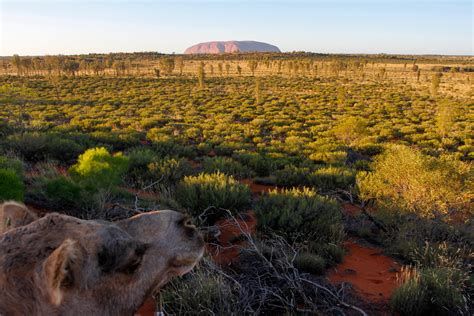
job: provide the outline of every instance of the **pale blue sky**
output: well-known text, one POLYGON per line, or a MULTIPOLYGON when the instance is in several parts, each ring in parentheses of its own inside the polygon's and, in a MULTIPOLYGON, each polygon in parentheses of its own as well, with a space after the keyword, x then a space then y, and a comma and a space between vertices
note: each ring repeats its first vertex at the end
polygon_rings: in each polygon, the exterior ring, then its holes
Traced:
POLYGON ((326 53, 384 53, 473 55, 473 0, 351 0, 315 1, 225 0, 204 1, 192 0, 165 1, 71 0, 27 1, 0 0, 0 55, 29 55, 148 51, 171 52, 181 53, 187 47, 196 43, 214 40, 254 40, 267 42, 278 46, 283 51, 306 51, 326 53))

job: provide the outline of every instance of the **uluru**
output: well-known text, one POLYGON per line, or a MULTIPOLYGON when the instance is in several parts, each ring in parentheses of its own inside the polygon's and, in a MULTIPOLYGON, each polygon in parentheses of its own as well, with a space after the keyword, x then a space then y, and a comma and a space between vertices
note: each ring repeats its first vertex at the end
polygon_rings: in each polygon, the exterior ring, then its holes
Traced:
POLYGON ((281 52, 279 48, 276 46, 266 43, 254 41, 213 41, 211 42, 200 43, 190 47, 185 50, 184 54, 218 54, 223 53, 246 52, 281 52))

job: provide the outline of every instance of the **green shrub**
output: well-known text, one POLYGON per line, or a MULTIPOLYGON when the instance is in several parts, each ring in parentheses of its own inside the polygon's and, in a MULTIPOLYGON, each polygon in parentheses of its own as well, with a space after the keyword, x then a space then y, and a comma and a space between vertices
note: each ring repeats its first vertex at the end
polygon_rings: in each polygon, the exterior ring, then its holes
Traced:
POLYGON ((156 181, 160 179, 160 183, 170 185, 175 184, 186 176, 191 174, 193 170, 191 165, 188 160, 183 158, 179 159, 173 158, 168 158, 149 164, 148 167, 149 171, 152 176, 154 181, 156 181))
POLYGON ((4 156, 0 156, 0 169, 11 169, 15 171, 18 176, 23 177, 24 171, 24 164, 21 160, 13 158, 9 158, 4 156))
POLYGON ((346 168, 329 166, 330 167, 323 167, 315 170, 310 176, 310 181, 312 185, 316 187, 319 191, 324 192, 328 192, 333 191, 339 189, 346 190, 350 190, 354 186, 355 182, 355 174, 353 171, 346 168))
POLYGON ((402 278, 403 282, 399 288, 392 295, 390 303, 394 311, 401 315, 441 315, 468 314, 468 299, 466 291, 467 282, 468 282, 466 274, 458 270, 450 268, 428 268, 420 269, 412 268, 414 269, 402 271, 402 278))
POLYGON ((323 257, 310 253, 299 253, 296 257, 294 263, 295 267, 305 272, 319 275, 323 273, 325 269, 326 263, 323 257))
POLYGON ((59 134, 46 133, 42 134, 38 133, 26 133, 19 135, 12 135, 7 138, 6 143, 8 147, 21 154, 24 159, 35 162, 49 159, 53 159, 65 162, 69 162, 76 158, 79 153, 84 149, 81 145, 63 135, 59 134))
POLYGON ((75 207, 83 204, 84 200, 83 191, 82 193, 81 187, 69 179, 64 176, 53 179, 47 179, 45 183, 45 193, 47 198, 54 204, 60 208, 75 207))
POLYGON ((448 210, 466 210, 472 197, 472 183, 469 179, 469 165, 446 158, 435 158, 424 155, 420 151, 404 146, 399 145, 390 147, 383 155, 377 157, 373 166, 373 173, 359 173, 357 179, 358 188, 362 199, 370 199, 375 198, 379 207, 412 213, 425 217, 430 217, 448 212, 448 210))
POLYGON ((271 229, 283 235, 292 240, 319 240, 323 242, 328 242, 339 243, 343 237, 342 215, 338 203, 330 198, 323 197, 318 195, 315 190, 307 188, 300 190, 294 188, 279 192, 274 190, 263 196, 256 204, 256 210, 261 228, 265 230, 271 229))
POLYGON ((119 153, 112 155, 104 148, 97 148, 89 149, 81 155, 79 157, 78 162, 69 169, 69 171, 74 180, 85 187, 88 191, 97 191, 103 189, 107 190, 112 188, 120 183, 123 175, 124 175, 128 168, 128 158, 119 153))
POLYGON ((24 185, 22 181, 16 172, 12 169, 0 169, 0 201, 10 200, 23 201, 24 197, 24 185))
POLYGON ((143 148, 134 148, 127 153, 127 157, 129 158, 129 168, 127 172, 127 178, 131 180, 134 184, 139 183, 142 187, 145 181, 151 181, 153 178, 150 172, 148 167, 152 162, 156 162, 159 158, 157 154, 153 151, 149 149, 143 148))
POLYGON ((244 166, 240 163, 231 158, 225 157, 216 157, 212 158, 206 157, 203 162, 203 168, 206 173, 213 173, 218 171, 227 175, 235 177, 236 179, 240 179, 252 177, 254 173, 246 166, 244 166))
POLYGON ((242 210, 249 205, 251 196, 249 188, 245 185, 240 183, 231 176, 227 176, 219 172, 212 174, 200 174, 196 176, 187 176, 181 181, 177 188, 176 194, 177 200, 182 206, 186 208, 194 215, 198 215, 207 208, 211 206, 218 208, 228 209, 232 211, 237 211, 242 210))
POLYGON ((163 301, 166 307, 167 314, 186 314, 203 315, 211 313, 215 315, 231 315, 238 314, 241 310, 238 305, 238 295, 233 286, 220 274, 200 268, 196 268, 195 270, 183 278, 173 278, 170 283, 165 286, 162 292, 163 301))
POLYGON ((241 151, 243 152, 234 152, 232 157, 255 172, 258 176, 262 177, 269 176, 271 172, 275 170, 275 161, 261 154, 253 152, 247 152, 241 151))
POLYGON ((274 172, 276 183, 278 185, 284 186, 288 186, 309 185, 309 179, 310 169, 303 167, 303 168, 292 165, 287 165, 284 169, 280 170, 274 172))
POLYGON ((318 241, 314 241, 309 243, 308 248, 309 252, 316 254, 324 258, 328 264, 328 265, 332 265, 341 263, 346 253, 345 249, 338 245, 333 243, 322 243, 318 241))

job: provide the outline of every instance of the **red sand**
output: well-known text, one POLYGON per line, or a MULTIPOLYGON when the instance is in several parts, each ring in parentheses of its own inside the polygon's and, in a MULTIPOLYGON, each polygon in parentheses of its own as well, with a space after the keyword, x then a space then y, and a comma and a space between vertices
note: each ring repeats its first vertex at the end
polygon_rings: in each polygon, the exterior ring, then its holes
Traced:
POLYGON ((273 185, 269 185, 259 184, 255 183, 252 179, 244 179, 239 182, 248 185, 253 195, 262 194, 268 192, 275 189, 279 189, 277 187, 273 185))
POLYGON ((155 200, 156 200, 159 198, 158 194, 150 191, 148 191, 137 189, 125 187, 120 188, 128 192, 137 196, 142 199, 155 200))
POLYGON ((397 280, 397 272, 400 271, 400 265, 390 257, 381 254, 381 250, 371 247, 362 246, 349 239, 343 244, 349 252, 344 258, 345 261, 329 272, 328 276, 329 280, 334 283, 348 282, 352 284, 357 292, 363 297, 372 302, 387 302, 394 290, 398 287, 397 280))
POLYGON ((255 232, 257 220, 253 211, 249 211, 244 215, 247 217, 245 221, 238 219, 229 219, 221 220, 216 223, 220 230, 220 234, 218 237, 219 246, 208 246, 208 250, 214 262, 220 265, 226 265, 230 264, 238 257, 240 249, 245 245, 245 240, 234 240, 244 234, 254 234, 255 232))
POLYGON ((351 215, 351 216, 355 216, 361 212, 361 209, 357 206, 353 204, 349 203, 343 203, 342 206, 345 213, 351 215))

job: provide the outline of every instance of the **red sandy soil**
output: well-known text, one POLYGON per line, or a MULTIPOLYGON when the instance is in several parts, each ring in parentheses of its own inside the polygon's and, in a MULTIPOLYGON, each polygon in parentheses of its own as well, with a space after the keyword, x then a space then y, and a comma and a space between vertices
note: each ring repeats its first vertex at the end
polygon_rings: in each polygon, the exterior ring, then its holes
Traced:
POLYGON ((344 261, 330 272, 328 275, 329 280, 333 283, 349 282, 362 297, 372 302, 387 302, 394 290, 398 287, 397 280, 397 275, 400 270, 400 265, 390 257, 382 255, 380 249, 360 245, 352 240, 348 240, 343 244, 349 253, 344 257, 344 261))
POLYGON ((342 206, 345 213, 349 215, 354 216, 358 215, 361 211, 361 209, 357 206, 350 203, 343 203, 342 206))
POLYGON ((208 245, 207 250, 210 254, 214 262, 220 265, 228 265, 238 258, 239 252, 242 247, 245 247, 246 240, 234 240, 244 234, 254 234, 256 227, 256 217, 253 211, 249 211, 243 214, 243 219, 226 219, 218 221, 216 224, 219 228, 221 234, 217 237, 219 246, 208 245))
POLYGON ((265 193, 275 189, 279 189, 277 187, 273 185, 269 185, 259 184, 255 183, 252 179, 244 179, 239 182, 248 185, 253 195, 256 195, 265 193))
POLYGON ((148 191, 130 188, 124 187, 122 187, 122 189, 130 193, 138 196, 138 197, 143 199, 154 200, 158 199, 158 195, 156 193, 148 191))

